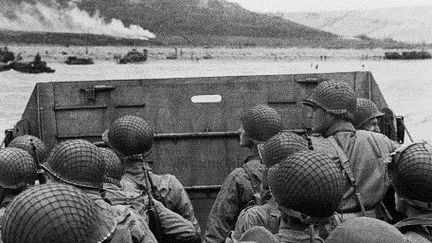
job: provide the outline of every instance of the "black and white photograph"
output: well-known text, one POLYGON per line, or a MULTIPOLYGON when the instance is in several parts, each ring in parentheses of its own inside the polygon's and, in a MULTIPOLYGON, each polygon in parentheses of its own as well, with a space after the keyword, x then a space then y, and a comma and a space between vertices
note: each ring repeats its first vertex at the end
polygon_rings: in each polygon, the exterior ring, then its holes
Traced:
POLYGON ((248 243, 432 243, 432 2, 428 0, 67 0, 0 0, 0 243, 248 243))

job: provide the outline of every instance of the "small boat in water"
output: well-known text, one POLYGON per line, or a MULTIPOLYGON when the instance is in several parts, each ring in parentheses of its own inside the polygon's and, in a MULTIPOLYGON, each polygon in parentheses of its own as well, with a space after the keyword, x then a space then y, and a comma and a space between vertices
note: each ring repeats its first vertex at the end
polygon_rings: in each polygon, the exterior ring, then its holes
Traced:
POLYGON ((28 73, 32 73, 34 74, 39 73, 43 73, 43 72, 47 73, 51 73, 55 72, 55 70, 50 68, 51 67, 46 66, 46 62, 34 63, 36 62, 14 62, 10 64, 12 69, 13 69, 20 72, 28 73))
POLYGON ((403 53, 395 52, 385 52, 385 57, 386 59, 395 60, 409 60, 424 59, 428 59, 432 58, 432 56, 429 52, 425 51, 411 51, 409 52, 401 52, 403 53))
POLYGON ((15 60, 15 56, 13 52, 9 51, 6 47, 4 49, 0 48, 0 62, 2 62, 7 63, 7 62, 15 60))
POLYGON ((213 59, 213 56, 209 54, 206 55, 201 58, 206 59, 213 59))
POLYGON ((7 64, 3 63, 0 63, 0 72, 4 71, 8 71, 9 70, 12 68, 10 64, 11 63, 5 63, 7 64))
POLYGON ((75 56, 68 56, 67 60, 65 62, 66 64, 71 65, 85 65, 94 64, 93 59, 91 58, 79 58, 75 56))
POLYGON ((141 52, 140 52, 135 49, 133 49, 133 50, 127 53, 124 57, 119 59, 119 63, 121 64, 134 63, 145 62, 147 59, 147 49, 144 49, 142 54, 141 52))

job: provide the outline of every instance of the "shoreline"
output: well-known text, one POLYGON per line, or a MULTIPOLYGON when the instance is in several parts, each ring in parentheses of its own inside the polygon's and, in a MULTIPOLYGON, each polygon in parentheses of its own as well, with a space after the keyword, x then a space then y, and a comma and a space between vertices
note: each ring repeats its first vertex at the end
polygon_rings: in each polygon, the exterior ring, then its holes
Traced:
MULTIPOLYGON (((206 48, 205 47, 198 47, 194 48, 177 48, 177 59, 172 61, 188 60, 197 61, 207 58, 221 60, 263 60, 276 61, 280 60, 289 61, 316 61, 339 60, 381 60, 386 52, 390 50, 380 48, 374 49, 336 49, 314 48, 297 48, 299 47, 285 48, 249 47, 243 48, 217 47, 206 48)), ((68 47, 56 45, 7 45, 8 49, 16 54, 20 53, 24 61, 32 61, 36 53, 40 53, 42 59, 48 63, 64 63, 68 56, 87 57, 91 58, 96 62, 115 62, 115 56, 123 56, 134 48, 130 46, 70 46, 68 47)), ((155 60, 167 60, 167 56, 173 56, 175 53, 175 47, 136 46, 135 49, 141 51, 148 48, 148 61, 155 60)), ((410 49, 397 49, 391 51, 413 51, 410 49)), ((430 52, 430 49, 425 50, 430 52)))

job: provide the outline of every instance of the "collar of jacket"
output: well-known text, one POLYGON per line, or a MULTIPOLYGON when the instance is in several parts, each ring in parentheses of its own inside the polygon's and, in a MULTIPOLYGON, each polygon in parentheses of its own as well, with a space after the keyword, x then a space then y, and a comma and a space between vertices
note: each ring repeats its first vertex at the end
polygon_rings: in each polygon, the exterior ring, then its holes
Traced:
POLYGON ((279 205, 278 208, 282 213, 290 217, 298 219, 301 222, 305 224, 327 224, 333 221, 334 216, 322 217, 312 217, 297 211, 287 208, 283 206, 279 205))
POLYGON ((261 160, 259 155, 250 155, 244 160, 244 164, 246 164, 248 162, 252 160, 261 160))
POLYGON ((0 208, 8 206, 10 203, 18 194, 7 194, 1 203, 0 208))
POLYGON ((145 166, 145 167, 148 171, 152 171, 152 169, 146 162, 145 165, 142 161, 138 161, 138 160, 136 161, 130 161, 127 163, 123 163, 124 168, 123 171, 124 174, 128 173, 129 174, 136 175, 140 175, 144 173, 144 171, 143 167, 145 166))
POLYGON ((340 120, 339 120, 328 129, 325 134, 325 137, 328 137, 334 135, 339 132, 355 132, 356 130, 353 125, 350 121, 340 120))

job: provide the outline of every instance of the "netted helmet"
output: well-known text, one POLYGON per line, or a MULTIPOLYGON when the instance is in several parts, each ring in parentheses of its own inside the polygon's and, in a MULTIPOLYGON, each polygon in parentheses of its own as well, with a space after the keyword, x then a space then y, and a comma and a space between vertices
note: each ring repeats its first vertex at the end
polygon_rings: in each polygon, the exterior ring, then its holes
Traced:
POLYGON ((102 188, 102 184, 105 180, 106 167, 101 153, 98 147, 87 141, 83 140, 70 140, 61 143, 54 147, 47 159, 45 163, 41 165, 45 170, 58 179, 63 182, 77 186, 93 188, 102 188))
POLYGON ((55 183, 51 183, 33 187, 18 195, 11 203, 6 210, 1 227, 2 238, 4 243, 53 243, 102 242, 112 235, 117 225, 114 214, 99 206, 89 197, 75 188, 67 185, 63 185, 55 183))
POLYGON ((250 138, 260 141, 265 141, 282 130, 283 126, 283 123, 281 118, 277 111, 270 107, 266 105, 259 105, 245 111, 241 116, 240 120, 244 129, 250 138))
POLYGON ((106 175, 108 178, 112 178, 117 180, 121 180, 123 173, 123 167, 122 162, 115 152, 113 150, 106 148, 99 148, 106 166, 106 175))
POLYGON ((429 203, 432 202, 432 147, 426 143, 414 143, 398 152, 390 167, 392 173, 394 186, 398 196, 409 199, 412 199, 429 203))
POLYGON ((314 107, 318 107, 324 110, 329 113, 349 120, 353 120, 355 109, 356 111, 356 94, 348 84, 344 82, 330 80, 332 81, 324 81, 318 84, 316 88, 312 92, 312 93, 307 99, 303 100, 304 104, 310 106, 314 107))
POLYGON ((325 242, 328 243, 365 243, 363 242, 372 243, 402 243, 407 242, 401 232, 391 225, 386 222, 374 218, 364 217, 359 217, 353 218, 347 220, 333 230, 325 242))
POLYGON ((283 160, 288 156, 296 152, 308 149, 308 143, 306 139, 292 132, 280 132, 266 141, 263 146, 262 153, 262 159, 264 164, 268 167, 270 167, 277 164, 283 160))
POLYGON ((4 188, 15 189, 22 188, 29 184, 33 184, 37 176, 37 168, 34 160, 32 156, 26 151, 22 149, 18 148, 7 147, 7 148, 0 149, 0 186, 4 188))
POLYGON ((276 236, 272 234, 269 230, 262 226, 253 226, 244 232, 239 240, 239 242, 247 242, 268 243, 278 243, 279 241, 276 236))
POLYGON ((152 148, 153 140, 153 131, 149 124, 140 117, 129 115, 117 118, 109 128, 108 136, 108 140, 109 144, 115 151, 120 153, 125 156, 128 156, 142 154, 148 151, 152 148))
POLYGON ((344 178, 340 170, 332 160, 327 155, 309 150, 302 150, 288 157, 276 166, 269 169, 268 175, 269 185, 272 192, 278 205, 291 209, 312 217, 328 217, 334 214, 338 207, 342 199, 343 193, 344 178))
POLYGON ((36 137, 31 135, 23 135, 15 138, 9 143, 8 147, 14 147, 19 148, 25 150, 31 154, 35 160, 39 160, 37 161, 41 163, 46 159, 48 152, 48 150, 46 146, 43 141, 36 137), (35 153, 32 145, 33 144, 35 148, 35 153))
POLYGON ((379 117, 384 115, 384 113, 380 112, 377 106, 371 101, 367 99, 362 98, 358 98, 357 101, 356 110, 354 114, 354 125, 357 129, 361 128, 361 126, 371 119, 379 117))

